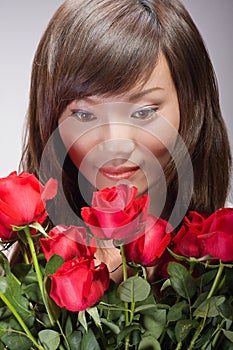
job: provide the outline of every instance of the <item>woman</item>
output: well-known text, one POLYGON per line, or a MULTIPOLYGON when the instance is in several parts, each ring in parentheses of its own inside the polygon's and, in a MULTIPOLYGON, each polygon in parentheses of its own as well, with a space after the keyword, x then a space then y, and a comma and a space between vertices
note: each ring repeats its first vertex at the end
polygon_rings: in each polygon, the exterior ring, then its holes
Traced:
MULTIPOLYGON (((33 173, 43 181, 52 176, 59 180, 60 189, 55 201, 51 203, 50 218, 53 223, 80 224, 80 209, 90 202, 93 191, 125 181, 138 187, 140 193, 149 193, 152 201, 151 211, 170 221, 174 226, 178 226, 183 217, 188 210, 210 213, 224 206, 228 190, 231 162, 230 147, 224 122, 220 111, 217 84, 212 65, 202 39, 188 12, 179 0, 130 0, 126 1, 96 0, 89 1, 77 0, 66 0, 55 13, 41 39, 34 59, 32 71, 27 134, 22 162, 23 169, 33 173)), ((112 247, 105 260, 110 260, 110 269, 114 269, 119 258, 117 250, 115 258, 112 247)))

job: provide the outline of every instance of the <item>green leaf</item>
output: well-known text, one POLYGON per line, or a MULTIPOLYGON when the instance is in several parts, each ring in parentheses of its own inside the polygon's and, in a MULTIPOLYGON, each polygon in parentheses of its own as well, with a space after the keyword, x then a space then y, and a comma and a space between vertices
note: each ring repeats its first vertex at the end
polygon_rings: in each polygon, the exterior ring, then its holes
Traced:
POLYGON ((164 283, 162 285, 160 289, 161 292, 165 290, 167 288, 171 286, 171 282, 169 278, 167 279, 166 279, 164 283))
POLYGON ((86 309, 86 312, 91 316, 95 323, 98 327, 101 327, 101 323, 100 318, 97 307, 93 307, 86 309))
POLYGON ((6 278, 2 277, 2 279, 0 276, 0 292, 4 294, 6 293, 8 286, 8 284, 6 278))
POLYGON ((189 333, 193 328, 197 328, 198 326, 198 322, 195 320, 181 320, 177 322, 175 328, 175 334, 177 341, 177 342, 181 342, 187 337, 189 333))
POLYGON ((29 302, 23 295, 23 291, 21 287, 15 280, 12 276, 13 275, 9 275, 5 277, 0 277, 0 290, 19 314, 22 318, 28 327, 31 327, 34 321, 34 315, 29 306, 29 302))
POLYGON ((45 268, 45 275, 49 275, 54 274, 57 270, 57 269, 63 265, 64 261, 64 259, 60 256, 56 254, 54 254, 49 260, 46 265, 45 268))
POLYGON ((224 336, 233 343, 233 331, 231 331, 223 330, 224 336))
POLYGON ((233 306, 231 302, 229 301, 231 300, 225 300, 225 302, 223 304, 219 305, 219 309, 222 316, 224 318, 227 320, 233 321, 233 306))
POLYGON ((118 325, 117 325, 113 322, 106 320, 108 319, 102 318, 101 319, 102 324, 103 324, 109 328, 114 334, 118 334, 120 333, 120 329, 118 325))
POLYGON ((135 348, 137 349, 141 339, 141 332, 139 330, 135 330, 131 332, 130 340, 131 348, 131 349, 135 349, 135 348))
POLYGON ((119 319, 122 313, 122 310, 125 310, 124 304, 120 299, 117 294, 117 290, 118 286, 111 279, 110 284, 110 285, 108 289, 105 293, 101 300, 102 301, 97 304, 97 308, 102 311, 103 310, 104 310, 104 314, 106 318, 113 320, 119 319))
POLYGON ((125 307, 123 306, 121 306, 109 304, 103 303, 101 300, 96 306, 100 311, 105 310, 103 311, 107 311, 107 314, 109 315, 109 319, 110 318, 112 319, 119 318, 123 310, 124 311, 125 311, 125 307), (113 313, 117 312, 120 315, 117 317, 112 317, 113 313), (110 312, 111 314, 111 318, 110 316, 110 312))
POLYGON ((163 309, 159 310, 159 309, 149 313, 143 315, 142 322, 146 332, 148 333, 146 334, 152 334, 154 338, 154 339, 158 339, 162 333, 163 331, 164 326, 166 322, 166 310, 163 309))
POLYGON ((51 280, 49 277, 45 276, 43 283, 44 283, 44 295, 46 302, 50 315, 50 317, 54 322, 57 321, 60 315, 60 309, 56 303, 55 303, 53 299, 51 299, 49 294, 51 285, 51 280))
POLYGON ((10 315, 9 318, 5 318, 5 320, 0 322, 0 337, 3 343, 8 346, 9 349, 16 350, 20 350, 24 349, 27 350, 31 348, 32 344, 30 340, 22 333, 22 330, 19 324, 15 318, 10 315), (20 334, 18 333, 16 332, 20 332, 20 334))
MULTIPOLYGON (((7 349, 14 350, 27 350, 31 349, 32 345, 32 343, 27 337, 22 335, 22 334, 13 333, 9 332, 10 333, 6 333, 1 339, 3 343, 7 346, 7 349)), ((5 347, 4 349, 6 349, 5 347)))
POLYGON ((73 328, 71 318, 69 315, 66 321, 65 328, 65 333, 66 337, 72 336, 71 335, 73 331, 73 328))
POLYGON ((50 319, 48 314, 44 312, 40 313, 37 313, 37 316, 38 320, 39 320, 44 324, 46 328, 50 328, 51 326, 51 324, 50 319))
POLYGON ((5 254, 1 251, 0 252, 0 266, 2 266, 6 275, 10 275, 11 273, 10 265, 8 260, 5 254))
POLYGON ((151 288, 149 283, 141 277, 135 276, 133 276, 124 281, 119 285, 118 290, 118 295, 121 300, 125 302, 135 302, 144 300, 149 296, 151 288))
POLYGON ((178 263, 174 262, 170 262, 168 266, 168 273, 170 274, 170 278, 172 287, 178 294, 184 298, 189 299, 193 297, 196 291, 196 285, 194 280, 188 270, 182 265, 178 263))
POLYGON ((81 311, 79 311, 78 314, 78 320, 85 330, 87 332, 88 329, 86 317, 85 310, 81 311))
POLYGON ((151 336, 146 336, 148 337, 143 337, 139 344, 138 350, 161 350, 160 344, 159 343, 156 339, 151 336))
POLYGON ((81 345, 82 337, 82 332, 78 331, 74 331, 71 335, 68 336, 68 341, 71 348, 71 350, 75 350, 80 349, 81 345))
POLYGON ((209 292, 205 292, 203 293, 202 293, 198 295, 196 300, 195 300, 193 305, 192 306, 193 309, 197 308, 197 307, 207 299, 208 293, 209 292))
POLYGON ((37 303, 43 304, 43 300, 41 295, 40 290, 37 283, 31 283, 31 284, 24 286, 23 285, 23 289, 28 299, 37 303))
POLYGON ((42 235, 48 238, 49 237, 45 230, 38 222, 33 222, 35 223, 32 223, 28 225, 30 228, 34 228, 35 229, 41 233, 44 234, 42 235))
POLYGON ((89 328, 88 332, 84 333, 82 339, 81 345, 81 349, 79 350, 101 350, 101 349, 92 330, 90 329, 89 328))
POLYGON ((35 272, 31 264, 27 264, 22 263, 18 264, 15 264, 12 268, 12 273, 18 278, 21 283, 24 283, 29 284, 33 282, 37 282, 37 277, 35 272))
POLYGON ((167 335, 169 340, 170 340, 174 343, 175 343, 177 342, 175 337, 174 326, 170 327, 168 325, 168 328, 166 330, 167 335))
POLYGON ((181 319, 182 317, 183 312, 184 308, 188 306, 186 302, 187 301, 183 301, 173 305, 170 309, 167 316, 167 320, 170 321, 177 321, 181 319))
POLYGON ((215 317, 219 315, 220 315, 220 311, 218 307, 225 302, 225 297, 223 296, 214 296, 213 298, 207 299, 199 305, 197 309, 193 312, 194 317, 215 317))
POLYGON ((16 226, 16 231, 18 231, 17 236, 18 234, 18 238, 26 248, 27 242, 27 238, 24 230, 29 229, 29 230, 31 229, 27 227, 29 226, 25 226, 21 228, 23 228, 23 230, 20 230, 20 226, 18 229, 16 226))
POLYGON ((11 334, 13 333, 12 330, 16 330, 21 331, 21 328, 19 324, 16 320, 16 319, 12 317, 12 314, 10 314, 10 316, 6 318, 5 319, 0 321, 0 339, 5 333, 11 334))
POLYGON ((13 231, 18 232, 22 231, 27 227, 29 227, 27 225, 19 226, 12 225, 12 229, 13 231))
MULTIPOLYGON (((144 304, 142 305, 141 305, 136 308, 135 309, 134 313, 141 312, 148 310, 150 310, 154 309, 154 310, 158 309, 158 305, 156 304, 144 304)), ((169 309, 169 306, 168 307, 169 309)))
POLYGON ((142 331, 142 327, 139 325, 135 325, 137 324, 126 327, 123 329, 121 331, 117 336, 117 343, 120 344, 127 336, 129 334, 136 330, 142 331))
POLYGON ((1 304, 3 304, 0 308, 0 320, 4 320, 10 317, 12 317, 12 314, 8 307, 3 303, 1 304))
MULTIPOLYGON (((208 325, 208 326, 196 342, 196 346, 198 349, 211 350, 215 350, 209 347, 210 344, 211 347, 210 340, 213 336, 213 335, 216 331, 216 325, 214 326, 211 324, 208 325), (206 349, 206 344, 209 344, 208 346, 206 349)), ((200 320, 199 323, 200 325, 200 320)), ((221 350, 223 350, 222 348, 221 350)))
POLYGON ((202 274, 201 276, 196 279, 197 284, 202 288, 207 285, 215 278, 217 271, 217 269, 214 269, 212 270, 202 274))
POLYGON ((44 330, 43 330, 38 333, 39 339, 46 350, 54 350, 58 349, 60 342, 60 334, 57 332, 53 330, 46 329, 44 330))

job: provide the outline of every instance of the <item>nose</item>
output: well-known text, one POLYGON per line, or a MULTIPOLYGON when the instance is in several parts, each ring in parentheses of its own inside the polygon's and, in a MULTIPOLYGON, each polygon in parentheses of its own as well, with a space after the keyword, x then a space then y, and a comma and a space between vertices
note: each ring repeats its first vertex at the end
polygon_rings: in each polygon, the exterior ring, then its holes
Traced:
POLYGON ((132 129, 127 125, 122 125, 115 123, 111 123, 106 125, 102 129, 102 133, 101 141, 99 144, 99 150, 106 153, 106 155, 111 155, 117 158, 128 158, 130 154, 134 151, 135 147, 135 143, 132 136, 132 129))

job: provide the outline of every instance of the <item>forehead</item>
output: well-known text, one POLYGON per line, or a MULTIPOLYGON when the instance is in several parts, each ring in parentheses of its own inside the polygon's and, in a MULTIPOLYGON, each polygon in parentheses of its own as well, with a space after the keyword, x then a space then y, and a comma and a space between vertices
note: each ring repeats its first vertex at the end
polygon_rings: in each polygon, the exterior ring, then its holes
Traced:
POLYGON ((129 96, 132 100, 136 99, 146 92, 150 93, 156 89, 157 90, 165 90, 169 89, 174 86, 169 67, 165 57, 163 54, 161 54, 154 69, 151 74, 147 81, 141 86, 137 86, 133 89, 130 91, 129 96))
POLYGON ((157 93, 164 92, 168 91, 174 88, 174 85, 168 64, 163 54, 161 54, 158 60, 152 73, 146 81, 142 84, 137 84, 126 92, 121 94, 117 94, 109 93, 99 95, 89 96, 84 99, 91 104, 101 103, 104 98, 105 102, 115 100, 133 102, 135 102, 147 95, 153 94, 156 90, 157 93))

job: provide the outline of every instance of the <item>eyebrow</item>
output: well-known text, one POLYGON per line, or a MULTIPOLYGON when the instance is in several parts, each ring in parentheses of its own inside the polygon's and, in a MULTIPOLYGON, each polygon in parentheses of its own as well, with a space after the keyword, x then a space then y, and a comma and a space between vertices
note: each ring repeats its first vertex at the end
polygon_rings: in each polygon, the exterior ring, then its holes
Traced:
MULTIPOLYGON (((129 101, 134 101, 147 94, 151 93, 151 92, 159 90, 164 91, 165 89, 161 87, 155 87, 145 90, 140 91, 135 93, 133 93, 130 95, 129 96, 129 101)), ((94 102, 94 101, 91 95, 89 96, 87 96, 83 99, 88 101, 90 102, 94 102)))
POLYGON ((155 87, 153 88, 152 88, 138 92, 129 96, 129 100, 131 101, 136 100, 141 97, 154 91, 159 90, 164 90, 164 88, 159 87, 155 87))

